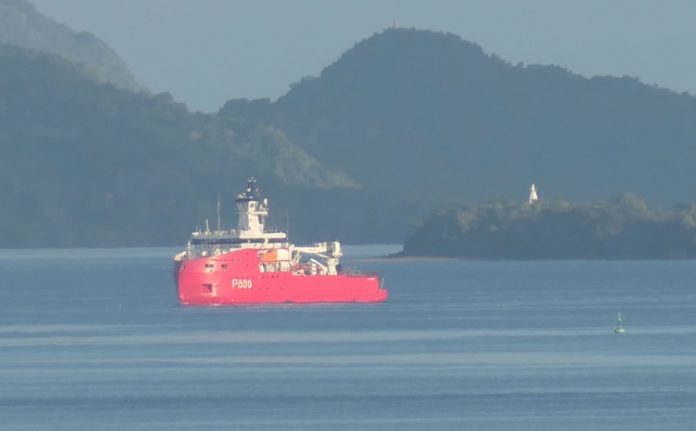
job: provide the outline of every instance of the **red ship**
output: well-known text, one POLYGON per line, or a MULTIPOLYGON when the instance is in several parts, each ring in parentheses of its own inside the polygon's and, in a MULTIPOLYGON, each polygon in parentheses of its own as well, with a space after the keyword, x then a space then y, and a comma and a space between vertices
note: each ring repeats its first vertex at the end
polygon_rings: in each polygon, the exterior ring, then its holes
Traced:
POLYGON ((302 247, 290 243, 285 232, 270 232, 265 230, 265 222, 268 215, 268 199, 261 199, 255 180, 251 178, 245 190, 235 200, 239 216, 237 229, 225 230, 220 229, 219 209, 218 205, 218 228, 211 231, 206 220, 206 230, 193 232, 185 250, 174 257, 179 300, 186 305, 218 305, 292 303, 379 302, 387 300, 388 294, 377 275, 354 274, 343 272, 339 264, 342 254, 340 242, 324 242, 302 247))

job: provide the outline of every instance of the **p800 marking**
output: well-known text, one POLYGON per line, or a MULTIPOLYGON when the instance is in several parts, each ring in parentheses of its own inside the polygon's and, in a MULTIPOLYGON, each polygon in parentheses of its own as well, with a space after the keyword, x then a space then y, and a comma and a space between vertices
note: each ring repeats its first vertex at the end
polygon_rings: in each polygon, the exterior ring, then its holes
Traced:
POLYGON ((251 289, 253 286, 252 280, 250 279, 232 279, 232 288, 247 289, 251 289))

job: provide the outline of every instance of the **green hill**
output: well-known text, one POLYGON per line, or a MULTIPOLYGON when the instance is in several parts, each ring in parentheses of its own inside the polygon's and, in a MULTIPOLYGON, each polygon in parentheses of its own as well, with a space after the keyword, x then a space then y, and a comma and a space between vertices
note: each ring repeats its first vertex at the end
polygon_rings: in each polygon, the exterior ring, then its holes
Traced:
POLYGON ((401 256, 437 256, 482 259, 647 259, 696 258, 696 205, 683 206, 667 211, 647 208, 645 202, 631 195, 624 195, 609 201, 580 204, 561 201, 540 202, 530 205, 507 202, 492 202, 466 206, 433 214, 406 239, 401 256))
POLYGON ((138 90, 139 86, 121 58, 108 46, 94 35, 84 32, 75 32, 65 26, 38 12, 33 4, 25 0, 0 0, 0 43, 58 55, 74 63, 81 64, 88 73, 101 82, 108 82, 125 89, 138 90))
POLYGON ((278 129, 248 121, 192 113, 168 95, 146 96, 95 81, 85 69, 55 56, 0 45, 0 176, 3 192, 0 196, 0 247, 36 246, 173 244, 184 242, 189 231, 205 217, 212 217, 218 193, 229 203, 248 176, 257 175, 268 189, 290 189, 296 196, 327 188, 350 188, 354 184, 345 175, 325 169, 320 162, 292 143, 278 129))
MULTIPOLYGON (((229 203, 247 176, 257 176, 272 202, 272 224, 289 229, 294 240, 340 239, 346 242, 401 242, 415 223, 437 209, 457 203, 494 199, 521 199, 532 181, 538 184, 542 199, 563 196, 574 201, 595 201, 630 190, 659 205, 696 200, 692 165, 696 157, 696 99, 626 78, 599 77, 588 79, 555 66, 513 65, 454 35, 407 29, 388 29, 358 43, 316 77, 305 77, 277 101, 232 99, 216 115, 194 114, 165 94, 150 96, 122 90, 97 77, 89 64, 7 46, 0 46, 0 182, 7 186, 0 203, 0 246, 167 244, 182 243, 191 227, 212 216, 218 193, 229 203)), ((0 5, 25 3, 21 0, 0 0, 0 5)))
MULTIPOLYGON (((276 126, 326 164, 342 170, 361 183, 382 190, 384 194, 419 201, 430 211, 446 202, 523 198, 530 183, 538 183, 544 197, 563 196, 575 200, 604 199, 630 190, 653 202, 664 204, 696 199, 696 178, 692 169, 696 156, 696 98, 644 84, 633 78, 596 77, 589 79, 555 66, 511 64, 454 35, 409 29, 388 29, 360 42, 315 77, 305 78, 275 102, 266 101, 230 100, 220 112, 226 117, 254 119, 276 126)), ((402 214, 416 220, 418 214, 402 214)))

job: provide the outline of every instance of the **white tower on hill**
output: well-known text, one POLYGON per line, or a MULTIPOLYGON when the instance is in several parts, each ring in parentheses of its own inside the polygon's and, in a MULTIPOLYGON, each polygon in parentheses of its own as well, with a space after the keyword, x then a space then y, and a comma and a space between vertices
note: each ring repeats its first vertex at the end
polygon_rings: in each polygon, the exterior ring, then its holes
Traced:
POLYGON ((528 200, 528 204, 531 205, 537 201, 538 201, 538 197, 536 189, 535 184, 532 184, 530 188, 530 191, 528 200))

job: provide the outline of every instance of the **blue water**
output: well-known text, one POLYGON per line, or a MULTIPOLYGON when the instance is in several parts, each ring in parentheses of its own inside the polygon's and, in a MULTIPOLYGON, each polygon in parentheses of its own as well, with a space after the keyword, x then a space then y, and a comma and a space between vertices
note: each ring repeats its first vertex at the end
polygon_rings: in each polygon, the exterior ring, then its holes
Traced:
POLYGON ((272 430, 696 430, 696 262, 485 262, 428 259, 390 260, 375 257, 395 250, 391 247, 347 247, 346 266, 381 273, 392 296, 388 303, 375 305, 293 306, 234 308, 185 308, 177 304, 171 271, 172 248, 135 249, 0 251, 0 430, 272 430), (615 335, 612 331, 618 311, 624 314, 627 334, 615 335))

